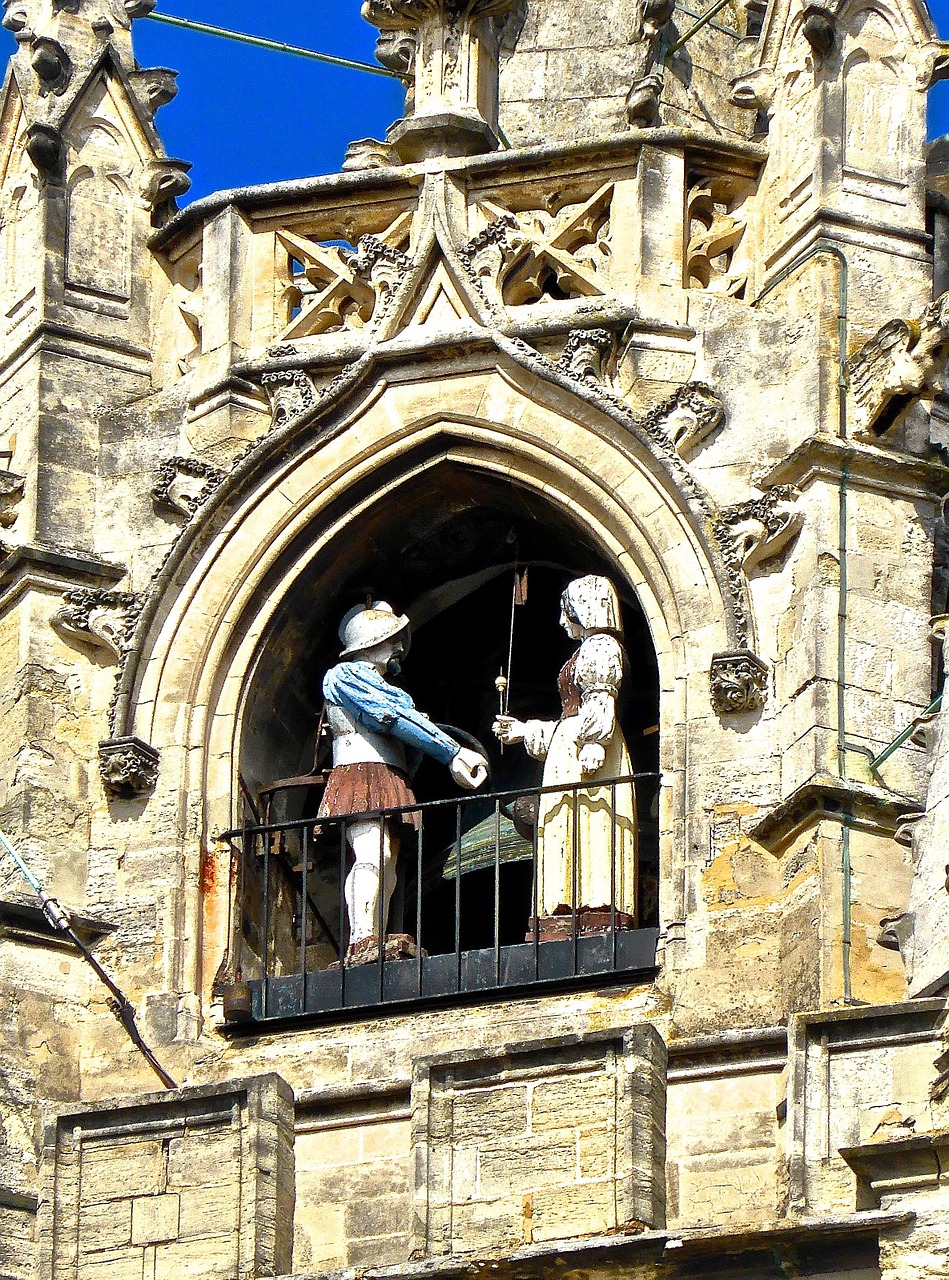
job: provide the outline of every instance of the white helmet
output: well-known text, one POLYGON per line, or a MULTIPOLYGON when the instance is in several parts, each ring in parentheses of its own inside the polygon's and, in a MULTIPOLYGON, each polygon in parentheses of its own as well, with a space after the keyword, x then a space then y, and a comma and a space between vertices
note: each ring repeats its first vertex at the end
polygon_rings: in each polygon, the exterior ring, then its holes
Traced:
POLYGON ((408 630, 410 625, 407 615, 397 615, 391 605, 383 601, 375 601, 368 607, 357 606, 345 615, 339 629, 339 637, 343 645, 342 658, 367 650, 408 630))

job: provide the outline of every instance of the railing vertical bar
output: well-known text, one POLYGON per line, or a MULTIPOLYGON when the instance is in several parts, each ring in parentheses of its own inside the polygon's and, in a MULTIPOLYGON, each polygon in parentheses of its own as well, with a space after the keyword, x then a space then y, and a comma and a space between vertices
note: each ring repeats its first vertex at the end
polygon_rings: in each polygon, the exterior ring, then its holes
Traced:
POLYGON ((573 976, 577 976, 578 970, 579 904, 578 900, 579 882, 579 832, 578 828, 579 812, 579 786, 574 786, 572 796, 571 853, 571 868, 572 880, 571 891, 573 961, 573 976))
POLYGON ((540 940, 539 895, 538 877, 539 871, 539 833, 541 802, 541 794, 537 793, 532 836, 532 857, 533 877, 532 886, 534 974, 535 981, 539 980, 539 956, 540 940))
POLYGON ((456 809, 456 824, 454 849, 455 869, 455 949, 456 971, 456 991, 460 992, 462 988, 461 918, 461 827, 462 817, 461 802, 457 802, 456 809))
POLYGON ((417 975, 417 993, 420 998, 422 994, 423 966, 422 937, 422 886, 423 864, 424 811, 418 810, 417 856, 416 903, 416 928, 415 932, 417 975))
POLYGON ((386 904, 385 881, 385 818, 381 816, 378 820, 379 841, 377 915, 375 923, 377 927, 378 973, 379 1004, 384 1002, 385 927, 386 904))
POLYGON ((339 928, 340 958, 340 985, 339 1004, 340 1008, 345 1008, 346 990, 346 960, 348 947, 344 944, 346 940, 346 913, 345 890, 347 841, 346 836, 346 821, 340 821, 339 826, 339 928))
POLYGON ((270 841, 272 837, 266 832, 262 837, 264 864, 263 887, 263 902, 264 914, 261 952, 262 1014, 265 1019, 268 1015, 270 944, 270 924, 271 914, 270 891, 270 841))
POLYGON ((500 914, 500 800, 495 800, 495 857, 494 861, 495 877, 494 908, 494 940, 495 962, 495 986, 501 986, 500 914))
POLYGON ((300 1008, 301 1013, 306 1011, 307 949, 308 923, 307 913, 308 901, 309 834, 309 827, 303 827, 302 832, 301 846, 302 850, 301 869, 301 940, 300 948, 301 960, 301 975, 300 1008))
POLYGON ((611 783, 611 885, 610 908, 611 954, 611 968, 615 972, 617 965, 617 938, 616 915, 617 883, 617 819, 616 796, 616 783, 611 783))

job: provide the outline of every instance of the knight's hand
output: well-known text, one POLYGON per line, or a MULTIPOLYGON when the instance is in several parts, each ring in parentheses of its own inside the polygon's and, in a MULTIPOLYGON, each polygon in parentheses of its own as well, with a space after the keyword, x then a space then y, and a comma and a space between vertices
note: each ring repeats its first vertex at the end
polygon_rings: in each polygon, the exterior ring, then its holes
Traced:
POLYGON ((598 771, 604 765, 606 753, 602 745, 595 743, 586 743, 581 747, 578 758, 581 771, 584 775, 590 775, 598 771))
POLYGON ((523 742, 525 735, 525 724, 511 716, 502 715, 497 717, 493 723, 492 730, 496 737, 503 743, 508 745, 523 742))
POLYGON ((488 775, 488 765, 486 760, 478 753, 462 746, 451 762, 449 766, 452 777, 459 785, 466 789, 473 790, 478 788, 486 782, 488 775))

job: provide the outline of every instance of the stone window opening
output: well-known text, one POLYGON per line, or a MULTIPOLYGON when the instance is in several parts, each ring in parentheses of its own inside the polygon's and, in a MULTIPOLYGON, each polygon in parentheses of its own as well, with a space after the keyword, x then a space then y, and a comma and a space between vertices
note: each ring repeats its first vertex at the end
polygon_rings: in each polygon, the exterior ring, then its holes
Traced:
MULTIPOLYGON (((571 579, 592 573, 608 576, 620 590, 628 665, 618 715, 634 766, 638 820, 636 927, 643 931, 658 926, 658 667, 646 620, 634 593, 581 529, 525 490, 446 463, 417 492, 398 492, 375 505, 348 538, 344 553, 328 554, 291 593, 260 657, 245 708, 240 773, 244 826, 315 818, 322 788, 293 788, 275 793, 268 809, 260 791, 275 779, 304 774, 313 767, 323 673, 339 659, 338 624, 347 609, 368 599, 386 598, 413 620, 412 646, 404 664, 403 682, 419 708, 440 725, 455 726, 484 744, 493 773, 484 793, 461 792, 437 763, 424 759, 411 784, 418 802, 462 799, 460 875, 455 840, 456 805, 426 811, 422 876, 419 884, 416 835, 403 836, 387 934, 422 932, 417 941, 428 956, 523 944, 533 909, 532 847, 512 837, 498 865, 491 839, 478 843, 478 830, 492 828, 494 804, 485 793, 525 791, 540 784, 542 765, 521 749, 501 748, 490 729, 498 708, 497 675, 506 668, 515 564, 528 570, 528 602, 516 609, 510 696, 511 715, 558 719, 557 675, 574 646, 558 625, 561 593, 571 579)), ((278 976, 299 970, 302 949, 307 974, 336 967, 348 943, 340 904, 342 863, 338 834, 327 840, 306 837, 307 908, 302 908, 303 851, 299 830, 273 835, 268 869, 250 840, 234 843, 238 868, 228 975, 254 981, 264 968, 278 976)))

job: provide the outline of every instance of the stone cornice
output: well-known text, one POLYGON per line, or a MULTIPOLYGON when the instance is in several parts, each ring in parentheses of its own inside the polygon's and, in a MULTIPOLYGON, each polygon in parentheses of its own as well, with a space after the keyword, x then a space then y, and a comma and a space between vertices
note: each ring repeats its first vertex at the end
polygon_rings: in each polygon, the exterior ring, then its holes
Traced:
POLYGON ((939 462, 831 436, 812 436, 796 447, 786 458, 755 477, 755 484, 762 488, 783 484, 792 484, 802 489, 818 478, 838 484, 846 469, 847 483, 853 487, 878 490, 890 496, 899 496, 911 499, 938 499, 949 490, 949 466, 939 462))
MULTIPOLYGON (((549 181, 553 166, 586 168, 590 161, 608 157, 614 166, 635 161, 643 145, 672 152, 685 150, 703 160, 723 155, 749 169, 757 169, 768 157, 767 147, 737 139, 715 139, 694 130, 671 128, 631 129, 624 132, 561 143, 534 145, 471 157, 444 159, 445 170, 464 170, 474 183, 491 180, 495 169, 522 172, 535 168, 538 176, 549 181)), ((401 188, 406 199, 417 200, 418 176, 432 166, 402 165, 381 169, 353 171, 311 178, 222 190, 190 204, 150 237, 149 246, 154 252, 166 252, 177 242, 230 206, 248 211, 291 212, 303 204, 347 198, 357 192, 391 193, 391 188, 401 188)))
POLYGON ((814 778, 798 788, 787 798, 764 815, 749 831, 753 839, 773 852, 779 852, 799 834, 822 820, 842 822, 846 817, 862 826, 880 829, 893 834, 907 814, 922 812, 922 805, 914 799, 860 783, 824 775, 814 778))

